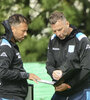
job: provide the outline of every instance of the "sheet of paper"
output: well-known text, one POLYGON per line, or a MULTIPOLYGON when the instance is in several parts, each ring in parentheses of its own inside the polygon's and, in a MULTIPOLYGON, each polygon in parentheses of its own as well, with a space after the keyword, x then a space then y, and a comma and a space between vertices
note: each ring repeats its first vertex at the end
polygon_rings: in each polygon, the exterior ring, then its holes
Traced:
POLYGON ((53 85, 54 85, 55 81, 51 81, 43 80, 36 80, 39 82, 48 84, 53 85))

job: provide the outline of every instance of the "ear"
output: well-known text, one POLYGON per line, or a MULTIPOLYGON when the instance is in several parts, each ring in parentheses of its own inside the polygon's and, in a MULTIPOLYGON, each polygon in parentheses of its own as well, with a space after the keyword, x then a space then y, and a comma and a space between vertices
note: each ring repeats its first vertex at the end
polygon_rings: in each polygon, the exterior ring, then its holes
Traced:
POLYGON ((13 26, 11 26, 11 29, 14 34, 15 31, 15 27, 13 26))
POLYGON ((70 22, 69 24, 69 21, 66 21, 66 23, 69 27, 70 22))
POLYGON ((14 26, 11 26, 12 31, 14 28, 14 26))

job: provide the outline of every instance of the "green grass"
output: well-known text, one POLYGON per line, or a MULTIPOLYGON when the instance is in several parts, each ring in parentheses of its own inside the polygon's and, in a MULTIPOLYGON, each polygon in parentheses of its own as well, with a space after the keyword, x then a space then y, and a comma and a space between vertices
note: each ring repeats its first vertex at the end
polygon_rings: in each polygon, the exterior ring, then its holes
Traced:
MULTIPOLYGON (((34 100, 51 100, 51 98, 54 92, 54 87, 51 85, 46 84, 42 83, 40 83, 36 84, 35 82, 28 80, 28 83, 33 84, 34 84, 34 100)), ((24 63, 24 67, 27 72, 36 74, 38 76, 43 80, 47 80, 51 81, 51 79, 49 75, 48 75, 46 70, 45 65, 44 63, 24 63)))

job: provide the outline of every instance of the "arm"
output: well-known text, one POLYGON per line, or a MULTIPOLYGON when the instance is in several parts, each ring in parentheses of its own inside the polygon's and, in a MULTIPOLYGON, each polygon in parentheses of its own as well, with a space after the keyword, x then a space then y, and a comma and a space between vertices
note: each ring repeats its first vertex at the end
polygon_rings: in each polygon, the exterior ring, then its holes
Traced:
POLYGON ((73 71, 76 72, 78 73, 74 73, 73 78, 72 79, 68 79, 72 76, 73 73, 70 74, 65 81, 67 83, 72 87, 79 84, 84 81, 89 77, 90 73, 90 69, 89 64, 90 66, 90 61, 87 59, 90 59, 90 41, 85 37, 83 38, 79 41, 77 39, 78 43, 78 49, 79 47, 78 51, 79 57, 79 62, 77 62, 73 59, 68 59, 67 63, 66 61, 64 65, 60 67, 63 72, 63 75, 66 73, 70 72, 72 69, 72 73, 73 71), (77 84, 76 82, 77 80, 77 84))
POLYGON ((72 79, 70 82, 68 82, 72 87, 76 85, 78 85, 86 80, 87 80, 88 76, 89 78, 90 72, 90 60, 89 62, 90 56, 90 42, 87 38, 83 38, 80 42, 79 48, 80 47, 79 53, 80 61, 80 69, 81 67, 80 73, 78 73, 77 77, 76 75, 76 80, 75 80, 72 79), (75 81, 76 81, 78 82, 76 83, 75 81))
POLYGON ((58 80, 60 79, 62 75, 62 71, 55 68, 56 64, 54 56, 52 49, 52 41, 50 40, 48 48, 47 58, 46 67, 48 74, 53 78, 51 79, 58 80))
POLYGON ((41 79, 34 74, 30 73, 31 74, 24 72, 26 71, 23 72, 19 70, 15 69, 12 68, 12 62, 14 57, 14 53, 12 49, 12 48, 9 47, 9 46, 3 45, 5 46, 0 46, 0 78, 6 80, 18 80, 29 79, 35 81, 37 80, 35 79, 41 79))
POLYGON ((51 40, 50 40, 48 48, 47 56, 47 60, 46 65, 47 72, 52 78, 52 74, 55 69, 54 67, 55 65, 55 61, 53 55, 51 45, 52 47, 51 42, 51 40))

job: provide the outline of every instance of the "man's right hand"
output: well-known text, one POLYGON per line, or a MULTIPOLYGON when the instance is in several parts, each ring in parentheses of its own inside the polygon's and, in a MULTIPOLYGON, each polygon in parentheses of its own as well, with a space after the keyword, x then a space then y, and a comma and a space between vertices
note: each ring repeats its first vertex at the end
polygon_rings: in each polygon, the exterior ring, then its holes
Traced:
POLYGON ((62 71, 60 70, 57 70, 53 71, 52 75, 53 79, 58 80, 62 77, 62 71))
POLYGON ((41 80, 39 77, 32 73, 29 74, 29 79, 32 80, 37 83, 37 80, 41 80))

